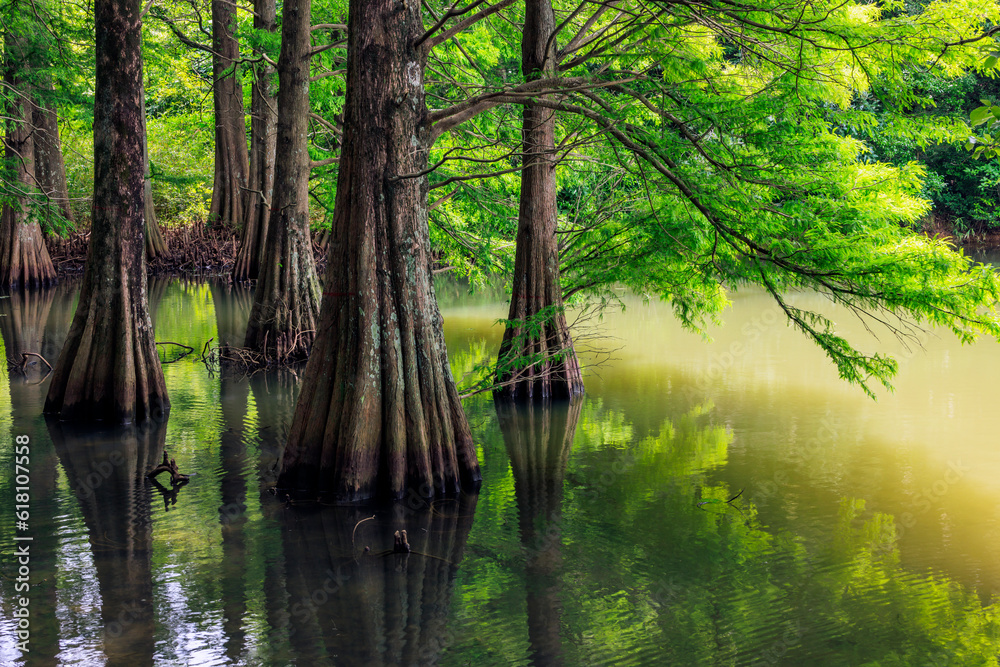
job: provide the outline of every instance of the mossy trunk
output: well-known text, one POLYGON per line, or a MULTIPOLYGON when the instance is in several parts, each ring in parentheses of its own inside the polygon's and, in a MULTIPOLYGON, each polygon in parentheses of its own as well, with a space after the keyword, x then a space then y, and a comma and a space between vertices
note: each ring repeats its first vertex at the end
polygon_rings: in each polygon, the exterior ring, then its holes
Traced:
POLYGON ((239 59, 239 45, 233 34, 236 24, 236 5, 230 0, 212 0, 213 90, 215 121, 215 162, 213 192, 208 219, 211 225, 227 226, 236 229, 243 221, 242 203, 247 182, 248 159, 242 87, 236 64, 239 59))
POLYGON ((36 202, 37 190, 34 161, 35 145, 32 117, 34 91, 28 82, 30 77, 26 46, 16 35, 8 32, 5 36, 6 57, 4 79, 7 103, 5 111, 6 131, 4 138, 4 157, 11 179, 3 189, 8 191, 0 215, 0 286, 13 288, 45 286, 56 283, 56 274, 47 250, 37 218, 36 202))
POLYGON ((307 139, 309 105, 310 43, 310 0, 287 0, 283 5, 282 48, 278 63, 279 84, 274 206, 269 222, 263 263, 256 288, 244 345, 260 354, 267 361, 291 362, 307 357, 314 338, 320 302, 320 290, 314 264, 309 227, 308 204, 308 182, 310 167, 307 139))
POLYGON ((428 126, 423 84, 424 56, 413 45, 423 32, 418 0, 351 0, 345 128, 320 322, 279 474, 278 486, 289 491, 344 500, 401 496, 409 489, 422 496, 452 493, 477 486, 481 478, 469 427, 449 367, 440 314, 433 288, 429 252, 426 178, 418 175, 427 165, 428 126))
MULTIPOLYGON (((563 311, 556 232, 557 224, 555 138, 555 117, 551 110, 528 103, 524 106, 522 136, 523 162, 514 273, 508 323, 498 356, 498 391, 502 396, 518 399, 569 398, 583 393, 582 374, 563 311)), ((555 75, 555 40, 551 38, 556 23, 550 0, 527 0, 522 46, 522 69, 526 81, 555 75)))
MULTIPOLYGON (((273 192, 276 145, 277 104, 274 68, 263 61, 254 66, 254 79, 251 90, 251 140, 248 183, 244 211, 245 218, 232 275, 234 281, 257 280, 263 260, 273 192)), ((275 31, 277 25, 275 0, 254 0, 254 27, 258 30, 275 31)))
POLYGON ((96 51, 96 80, 94 118, 95 185, 91 235, 78 305, 67 339, 55 367, 44 410, 66 420, 105 421, 123 423, 165 419, 169 406, 161 365, 157 354, 147 300, 144 230, 141 25, 139 0, 98 0, 95 5, 96 51))

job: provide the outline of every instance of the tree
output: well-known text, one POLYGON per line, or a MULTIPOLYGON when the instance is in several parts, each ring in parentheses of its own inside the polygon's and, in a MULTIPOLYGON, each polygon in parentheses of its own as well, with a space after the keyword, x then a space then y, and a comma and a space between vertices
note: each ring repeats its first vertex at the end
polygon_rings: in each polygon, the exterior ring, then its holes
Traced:
POLYGON ((409 488, 423 496, 457 492, 462 486, 475 487, 481 479, 469 428, 448 365, 439 312, 432 286, 428 236, 425 173, 429 138, 422 72, 428 45, 419 43, 424 31, 417 3, 400 6, 390 0, 352 0, 349 7, 347 92, 343 143, 320 322, 279 474, 279 488, 353 501, 380 495, 401 497, 409 488))
MULTIPOLYGON (((145 251, 147 260, 151 261, 168 253, 168 248, 159 226, 153 204, 151 169, 149 159, 147 121, 147 115, 144 101, 143 105, 142 122, 143 178, 145 251)), ((145 87, 143 86, 141 93, 141 99, 145 100, 145 87)))
POLYGON ((9 184, 0 215, 0 285, 7 287, 29 287, 49 285, 56 281, 55 271, 48 254, 36 215, 37 188, 35 170, 35 136, 32 112, 35 104, 32 65, 37 60, 36 47, 23 32, 31 30, 32 23, 18 16, 21 20, 5 30, 4 92, 7 122, 4 143, 6 167, 10 174, 9 184))
POLYGON ((35 138, 34 142, 36 178, 38 185, 50 204, 54 207, 66 222, 73 224, 74 216, 70 204, 64 158, 62 154, 57 111, 54 105, 45 97, 53 92, 50 82, 46 88, 39 88, 39 99, 33 107, 33 123, 35 127, 35 138))
POLYGON ((278 63, 279 88, 273 214, 268 223, 264 256, 247 329, 245 346, 258 352, 266 360, 290 361, 305 358, 312 344, 320 302, 320 290, 315 270, 309 226, 308 191, 310 164, 307 141, 309 109, 310 39, 310 0, 289 0, 283 5, 281 54, 278 63))
MULTIPOLYGON (((525 399, 570 398, 583 392, 583 378, 564 314, 556 234, 557 222, 555 138, 555 111, 529 102, 523 106, 523 138, 520 201, 515 262, 507 326, 498 356, 497 391, 509 397, 525 399)), ((521 69, 527 82, 556 75, 556 20, 550 0, 526 0, 522 45, 521 69)))
POLYGON ((209 222, 236 228, 243 222, 243 208, 244 190, 247 186, 248 160, 242 86, 237 67, 239 59, 239 43, 233 34, 236 20, 236 5, 226 0, 212 0, 213 95, 215 115, 215 169, 212 200, 209 213, 209 222))
MULTIPOLYGON (((232 274, 235 281, 252 280, 257 279, 264 256, 273 191, 276 148, 277 99, 274 83, 274 69, 262 54, 260 62, 254 66, 251 93, 251 141, 247 197, 244 208, 244 221, 232 274)), ((277 28, 276 0, 254 0, 254 29, 272 34, 277 28)))
MULTIPOLYGON (((425 30, 415 7, 390 18, 381 0, 357 0, 351 4, 345 130, 320 326, 280 472, 279 487, 351 500, 419 488, 423 495, 458 490, 460 477, 477 478, 467 428, 446 367, 426 250, 427 189, 510 172, 448 176, 442 169, 472 154, 483 134, 472 121, 505 105, 536 106, 575 120, 571 134, 598 133, 604 142, 589 149, 616 162, 627 176, 626 194, 641 193, 645 210, 633 211, 627 243, 600 243, 586 255, 603 255, 624 283, 671 300, 681 322, 697 330, 727 304, 725 290, 756 283, 773 295, 791 323, 820 345, 846 379, 869 389, 870 379, 888 383, 896 364, 884 355, 860 353, 838 334, 829 318, 796 308, 784 295, 798 289, 817 289, 868 321, 885 322, 891 333, 912 340, 921 323, 947 326, 966 341, 983 332, 1000 337, 1000 323, 980 310, 1000 297, 1000 280, 940 243, 916 236, 899 225, 922 212, 915 171, 863 163, 859 143, 837 132, 836 124, 861 119, 848 102, 877 75, 901 98, 901 62, 934 59, 944 71, 958 72, 975 62, 975 44, 985 36, 983 15, 965 0, 928 6, 920 15, 884 14, 870 7, 810 6, 794 16, 777 5, 630 5, 628 11, 584 3, 568 8, 546 42, 560 44, 552 74, 511 85, 502 52, 490 63, 473 63, 474 73, 424 83, 426 59, 436 48, 513 4, 507 0, 473 9, 426 10, 434 23, 425 30), (445 133, 452 133, 440 159, 429 168, 428 151, 445 133), (427 94, 434 94, 436 110, 426 109, 427 94)), ((471 58, 458 42, 454 57, 471 58)))
POLYGON ((56 363, 44 410, 66 420, 101 420, 124 423, 166 418, 169 402, 153 335, 146 293, 146 266, 144 241, 142 56, 140 7, 137 0, 100 0, 95 4, 96 70, 94 121, 95 186, 91 234, 78 306, 66 342, 56 363))

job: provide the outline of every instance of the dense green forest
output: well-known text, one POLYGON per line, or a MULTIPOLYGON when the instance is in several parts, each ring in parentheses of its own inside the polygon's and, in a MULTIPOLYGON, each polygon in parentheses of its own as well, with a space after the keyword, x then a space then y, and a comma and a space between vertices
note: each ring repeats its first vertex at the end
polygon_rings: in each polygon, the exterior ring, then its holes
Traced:
POLYGON ((284 451, 278 487, 347 499, 451 492, 478 484, 479 468, 457 385, 449 369, 431 277, 447 270, 481 285, 500 279, 510 292, 510 308, 498 357, 479 366, 472 388, 519 400, 570 398, 585 391, 565 305, 613 300, 618 285, 669 302, 681 323, 699 332, 718 318, 733 291, 755 284, 772 296, 787 321, 820 346, 842 377, 871 395, 873 382, 890 386, 896 360, 851 346, 828 316, 795 306, 789 294, 815 289, 871 326, 916 343, 922 325, 943 326, 967 342, 982 333, 1000 337, 1000 324, 991 311, 1000 287, 992 268, 974 264, 945 240, 921 232, 944 219, 959 236, 992 228, 998 211, 996 161, 985 154, 993 124, 983 121, 996 89, 995 5, 959 1, 905 4, 567 3, 538 0, 443 4, 356 0, 351 3, 258 0, 253 3, 103 0, 93 5, 17 0, 3 4, 5 169, 0 279, 15 290, 58 279, 45 245, 68 248, 66 236, 88 239, 80 306, 53 373, 45 409, 65 420, 163 420, 170 410, 145 292, 145 273, 172 255, 169 246, 228 238, 225 271, 256 286, 240 359, 248 366, 307 362, 293 428, 284 451))

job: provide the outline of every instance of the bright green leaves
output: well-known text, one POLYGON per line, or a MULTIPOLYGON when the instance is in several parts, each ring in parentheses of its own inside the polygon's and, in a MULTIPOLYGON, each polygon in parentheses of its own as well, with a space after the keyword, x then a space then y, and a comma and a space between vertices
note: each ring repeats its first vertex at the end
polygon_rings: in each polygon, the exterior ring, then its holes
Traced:
MULTIPOLYGON (((966 150, 972 152, 975 157, 995 157, 999 154, 996 142, 996 135, 1000 133, 1000 107, 986 100, 982 100, 983 105, 970 111, 970 121, 973 127, 982 126, 988 134, 980 137, 970 136, 966 145, 966 150)), ((996 56, 989 56, 996 62, 996 56)))

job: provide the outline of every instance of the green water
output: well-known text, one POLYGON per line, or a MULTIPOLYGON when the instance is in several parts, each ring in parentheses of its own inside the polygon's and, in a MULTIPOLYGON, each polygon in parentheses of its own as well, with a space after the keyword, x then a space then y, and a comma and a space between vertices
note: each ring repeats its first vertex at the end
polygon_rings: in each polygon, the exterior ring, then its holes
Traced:
MULTIPOLYGON (((40 412, 47 385, 40 362, 0 383, 0 496, 6 509, 14 505, 14 436, 31 438, 30 528, 19 532, 12 509, 0 513, 0 665, 363 665, 428 664, 459 665, 992 665, 1000 650, 1000 467, 995 383, 1000 371, 1000 345, 989 340, 963 348, 947 335, 919 334, 921 348, 867 332, 860 323, 825 306, 817 295, 799 295, 796 302, 830 311, 851 338, 901 358, 896 390, 874 402, 841 381, 819 351, 781 321, 773 304, 757 292, 740 293, 710 342, 677 326, 666 306, 623 294, 626 311, 609 313, 580 330, 588 392, 583 401, 550 409, 497 407, 486 394, 465 400, 485 479, 479 496, 371 507, 289 507, 267 492, 298 389, 294 373, 233 377, 199 361, 206 342, 239 344, 250 302, 247 292, 220 283, 157 282, 150 285, 158 341, 181 343, 197 351, 163 367, 173 407, 167 424, 143 430, 83 430, 45 421, 40 412), (30 535, 30 653, 16 647, 17 535, 30 535), (165 450, 192 479, 175 494, 141 479, 165 450), (407 529, 413 554, 386 554, 398 529, 407 529)), ((459 284, 438 285, 454 374, 459 378, 497 348, 502 331, 492 323, 507 310, 497 294, 468 295, 459 284)), ((70 286, 28 298, 0 299, 0 325, 8 357, 33 350, 55 361, 76 298, 70 286)), ((182 348, 163 344, 161 358, 175 359, 182 348)))

